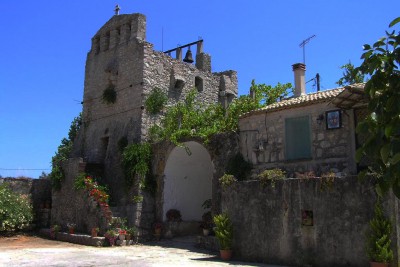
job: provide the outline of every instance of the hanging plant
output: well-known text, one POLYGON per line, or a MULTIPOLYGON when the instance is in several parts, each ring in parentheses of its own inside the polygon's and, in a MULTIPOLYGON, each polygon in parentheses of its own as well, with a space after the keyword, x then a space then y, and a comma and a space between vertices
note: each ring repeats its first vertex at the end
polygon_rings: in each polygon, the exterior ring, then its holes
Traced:
POLYGON ((102 102, 108 104, 112 104, 116 102, 116 97, 117 93, 113 85, 109 85, 103 92, 102 97, 102 102))
POLYGON ((168 100, 168 98, 166 94, 160 89, 159 88, 155 88, 150 94, 146 100, 145 103, 146 110, 151 114, 153 115, 158 113, 163 109, 166 104, 168 100))

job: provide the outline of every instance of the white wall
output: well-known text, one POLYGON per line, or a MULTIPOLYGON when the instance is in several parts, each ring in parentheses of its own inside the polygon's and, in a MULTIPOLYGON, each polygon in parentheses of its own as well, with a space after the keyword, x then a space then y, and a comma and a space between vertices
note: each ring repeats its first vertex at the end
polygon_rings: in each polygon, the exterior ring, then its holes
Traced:
POLYGON ((186 142, 185 145, 190 149, 191 155, 188 155, 184 148, 177 147, 172 150, 168 158, 164 172, 163 209, 163 217, 166 221, 166 212, 170 209, 177 209, 181 212, 182 218, 185 222, 193 220, 200 221, 202 216, 205 211, 201 206, 205 200, 212 198, 212 178, 213 168, 210 156, 207 150, 200 144, 196 142, 186 142))

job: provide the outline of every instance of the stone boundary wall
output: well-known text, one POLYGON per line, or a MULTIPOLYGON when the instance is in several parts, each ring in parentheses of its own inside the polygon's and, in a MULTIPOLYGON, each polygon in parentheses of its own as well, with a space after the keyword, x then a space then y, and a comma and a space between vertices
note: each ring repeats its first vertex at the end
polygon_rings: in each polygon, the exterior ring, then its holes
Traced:
MULTIPOLYGON (((230 215, 234 229, 234 241, 233 248, 235 257, 244 260, 295 266, 336 266, 369 266, 365 250, 366 232, 369 227, 368 221, 373 217, 373 210, 376 199, 373 184, 369 182, 361 184, 355 176, 354 177, 336 178, 331 185, 320 179, 289 179, 282 181, 278 181, 273 188, 270 183, 263 187, 259 181, 250 181, 238 182, 223 190, 222 195, 222 209, 230 215), (312 221, 309 215, 312 211, 312 221)), ((392 195, 384 200, 385 213, 390 216, 393 225, 392 240, 392 247, 394 251, 394 259, 391 266, 398 266, 399 256, 397 249, 399 240, 398 226, 399 222, 398 200, 392 195)))
POLYGON ((34 214, 34 219, 33 223, 38 227, 48 227, 50 223, 50 211, 52 199, 51 192, 51 184, 50 180, 44 179, 20 178, 0 178, 0 184, 8 184, 10 189, 16 193, 24 195, 28 195, 32 205, 34 214))

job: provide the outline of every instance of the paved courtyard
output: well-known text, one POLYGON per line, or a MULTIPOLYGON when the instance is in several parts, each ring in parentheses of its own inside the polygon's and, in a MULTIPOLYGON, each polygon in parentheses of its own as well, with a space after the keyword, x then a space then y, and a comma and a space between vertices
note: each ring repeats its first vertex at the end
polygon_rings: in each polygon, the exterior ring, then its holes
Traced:
POLYGON ((157 242, 151 242, 144 245, 138 245, 123 247, 105 247, 97 248, 50 240, 34 236, 17 236, 15 237, 0 237, 0 266, 109 266, 138 266, 142 267, 151 266, 228 266, 232 265, 237 266, 263 266, 274 267, 272 265, 238 262, 237 261, 225 262, 220 261, 216 254, 211 253, 207 250, 196 248, 192 239, 188 238, 184 238, 172 240, 164 240, 157 242))

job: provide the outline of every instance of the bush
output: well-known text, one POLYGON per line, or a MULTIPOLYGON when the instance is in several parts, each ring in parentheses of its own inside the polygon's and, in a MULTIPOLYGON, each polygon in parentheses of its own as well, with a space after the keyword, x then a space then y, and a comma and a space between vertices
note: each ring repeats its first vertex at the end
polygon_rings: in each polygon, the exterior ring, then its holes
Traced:
POLYGON ((367 254, 369 259, 374 262, 379 262, 386 263, 390 262, 393 258, 393 252, 391 248, 391 239, 392 225, 389 219, 384 216, 381 201, 378 197, 378 199, 375 206, 374 215, 370 222, 370 230, 367 235, 367 254))
POLYGON ((271 182, 271 185, 274 189, 276 181, 285 179, 285 172, 280 169, 269 169, 271 170, 266 170, 259 174, 258 178, 263 186, 266 186, 269 181, 271 182))
POLYGON ((19 229, 23 229, 27 225, 33 220, 33 214, 32 207, 29 201, 25 195, 20 195, 14 192, 8 188, 7 184, 2 184, 4 185, 0 185, 0 232, 5 231, 14 231, 19 229))

